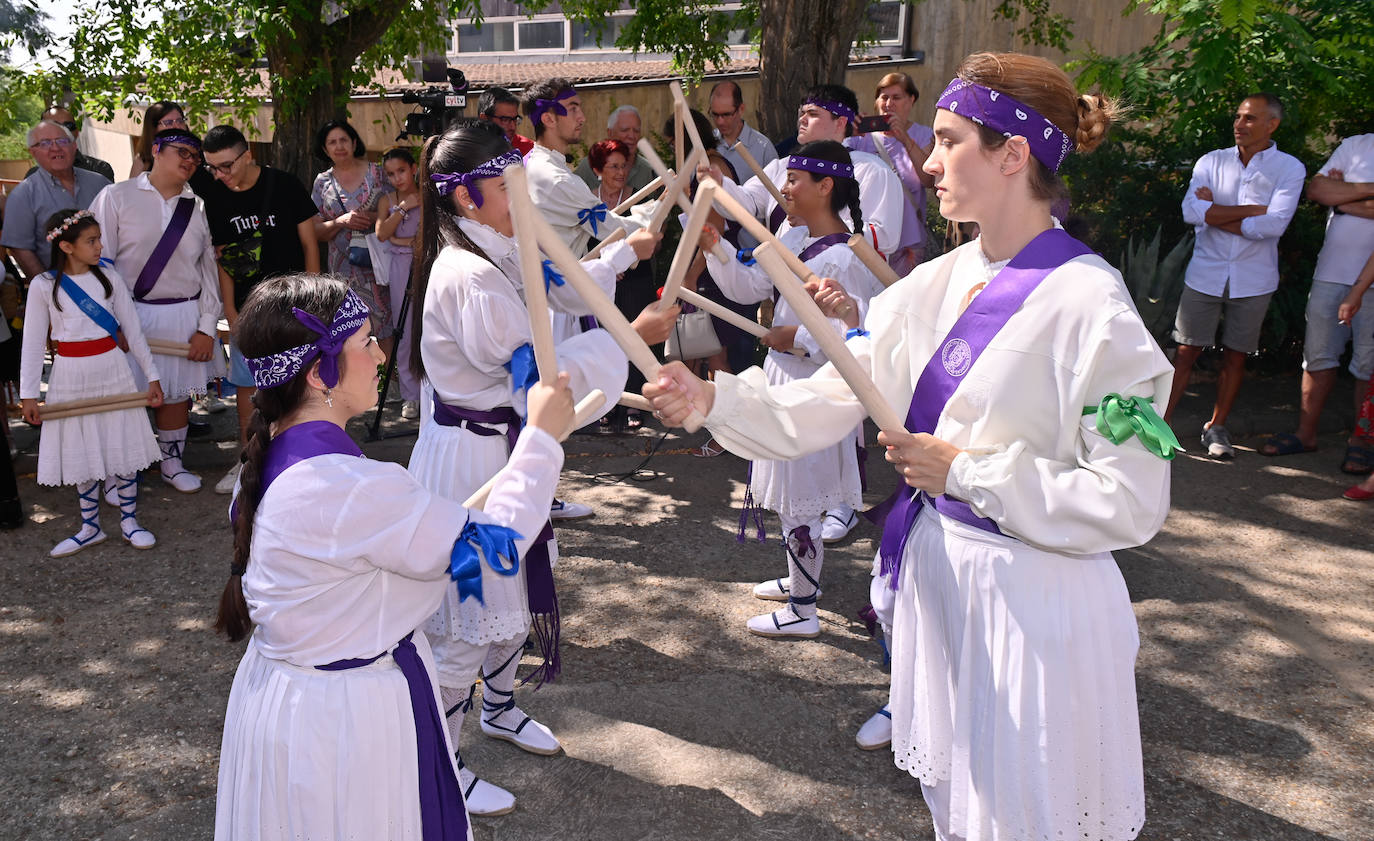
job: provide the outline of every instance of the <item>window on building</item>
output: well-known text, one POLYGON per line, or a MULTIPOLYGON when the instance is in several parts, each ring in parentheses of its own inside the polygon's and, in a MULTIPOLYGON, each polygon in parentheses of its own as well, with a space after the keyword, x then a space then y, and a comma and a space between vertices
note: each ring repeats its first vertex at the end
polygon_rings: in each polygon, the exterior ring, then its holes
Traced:
POLYGON ((571 23, 572 37, 572 49, 615 49, 615 41, 628 20, 626 16, 614 16, 607 19, 604 27, 599 34, 595 32, 592 26, 588 23, 575 21, 571 23))
POLYGON ((867 15, 870 28, 869 37, 876 41, 884 42, 889 41, 899 41, 901 37, 901 28, 903 20, 903 9, 904 3, 900 0, 879 0, 868 7, 867 15))
POLYGON ((468 23, 456 25, 457 39, 457 52, 463 53, 507 52, 515 49, 514 22, 487 22, 479 26, 468 23))
POLYGON ((561 20, 555 21, 545 21, 523 22, 519 23, 519 46, 521 50, 544 49, 561 49, 565 47, 565 23, 561 20))

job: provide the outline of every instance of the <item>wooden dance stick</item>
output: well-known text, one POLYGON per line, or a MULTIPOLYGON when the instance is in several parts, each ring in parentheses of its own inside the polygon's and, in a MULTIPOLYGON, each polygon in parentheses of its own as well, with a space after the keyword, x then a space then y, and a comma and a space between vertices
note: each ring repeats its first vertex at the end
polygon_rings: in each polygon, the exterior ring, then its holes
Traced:
MULTIPOLYGON (((637 147, 644 158, 659 175, 672 173, 659 158, 647 140, 641 139, 637 147)), ((711 250, 714 255, 723 262, 727 262, 735 257, 722 241, 718 241, 711 250)), ((679 206, 690 215, 694 207, 682 192, 677 192, 675 199, 679 206)), ((717 183, 717 191, 724 192, 720 189, 717 183)), ((666 190, 663 199, 667 198, 666 190)), ((697 189, 701 189, 700 183, 697 189)))
POLYGON ((623 392, 617 404, 642 411, 653 412, 653 407, 649 400, 641 395, 629 392, 623 392))
POLYGON ((763 169, 741 141, 731 148, 744 162, 775 199, 780 207, 787 208, 788 203, 780 190, 765 173, 763 169))
MULTIPOLYGON (((776 254, 793 273, 805 282, 816 282, 820 280, 808 266, 795 254, 779 242, 776 236, 761 223, 724 189, 717 189, 715 193, 715 202, 719 205, 761 243, 773 243, 776 250, 776 254)), ((702 186, 716 183, 712 178, 703 179, 702 186)))
POLYGON ((684 225, 682 236, 672 261, 658 306, 660 311, 665 311, 674 305, 688 269, 693 261, 706 219, 713 209, 713 196, 718 188, 715 183, 699 186, 692 208, 684 225))
POLYGON ((623 227, 619 227, 603 240, 580 259, 585 262, 597 259, 603 249, 627 236, 625 229, 623 227))
POLYGON ((846 346, 845 342, 819 308, 802 284, 798 283, 780 256, 780 249, 771 242, 765 242, 753 250, 754 259, 769 274, 775 286, 813 336, 831 363, 841 375, 870 416, 880 429, 890 431, 905 431, 904 420, 882 395, 875 384, 846 346))
POLYGON ((768 334, 768 328, 733 311, 721 304, 686 288, 678 289, 677 297, 682 301, 703 310, 720 319, 758 338, 762 338, 768 334))
POLYGON ((541 253, 532 219, 537 213, 530 196, 528 183, 523 164, 517 163, 504 168, 504 176, 519 256, 534 355, 541 383, 552 386, 556 381, 558 372, 556 354, 549 313, 541 253))
POLYGON ((686 171, 684 167, 684 119, 689 118, 680 105, 675 102, 674 113, 674 151, 676 168, 680 172, 686 171))
MULTIPOLYGON (((534 221, 540 244, 581 297, 601 326, 609 332, 631 361, 649 381, 656 381, 661 364, 647 345, 612 301, 591 278, 567 246, 542 217, 536 215, 534 221)), ((704 423, 704 418, 694 410, 682 425, 689 432, 697 431, 704 423)))
POLYGON ((146 341, 150 351, 155 354, 186 358, 190 351, 190 343, 178 342, 167 340, 148 338, 146 341))
POLYGON ((663 180, 661 176, 656 177, 644 187, 627 198, 611 210, 612 213, 620 214, 645 198, 663 185, 663 180))
POLYGON ((132 392, 96 398, 90 398, 59 403, 46 403, 39 406, 40 418, 47 420, 104 412, 147 405, 147 392, 132 392))
MULTIPOLYGON (((674 99, 677 110, 678 118, 685 128, 688 136, 692 142, 694 148, 699 149, 705 148, 694 120, 691 116, 691 110, 683 92, 680 82, 674 80, 670 82, 670 93, 674 99)), ((682 140, 678 139, 679 145, 682 140)))
POLYGON ((646 229, 652 232, 658 232, 674 209, 674 198, 682 195, 679 186, 679 180, 673 170, 667 170, 664 175, 665 189, 651 215, 646 229))
MULTIPOLYGON (((606 397, 600 389, 593 389, 575 407, 575 416, 571 425, 558 439, 560 443, 568 438, 573 431, 589 423, 598 416, 606 397)), ((483 509, 490 493, 497 480, 502 474, 498 471, 463 503, 464 507, 470 509, 483 509)))
POLYGON ((885 287, 889 287, 901 279, 898 275, 876 250, 862 233, 855 233, 848 240, 849 247, 860 260, 877 278, 885 287))

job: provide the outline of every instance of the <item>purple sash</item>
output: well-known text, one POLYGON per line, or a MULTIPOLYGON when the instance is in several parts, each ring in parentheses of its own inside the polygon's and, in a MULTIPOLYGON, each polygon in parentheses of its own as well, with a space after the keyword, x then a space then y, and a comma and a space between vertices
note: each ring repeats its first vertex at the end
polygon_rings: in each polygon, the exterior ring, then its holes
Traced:
MULTIPOLYGON (((402 639, 390 653, 406 681, 416 733, 419 795, 422 841, 463 841, 467 838, 468 820, 462 799, 460 786, 444 740, 445 721, 436 704, 428 673, 412 640, 413 632, 402 639)), ((376 657, 340 660, 314 668, 324 671, 342 671, 366 666, 385 656, 384 652, 376 657)))
MULTIPOLYGON (((547 521, 523 559, 525 563, 528 606, 543 662, 524 682, 535 680, 539 684, 554 681, 561 671, 559 644, 561 633, 558 602, 552 571, 549 543, 554 537, 551 521, 547 521)), ((521 419, 511 406, 486 411, 474 410, 442 403, 436 395, 433 404, 433 419, 437 424, 445 426, 461 426, 480 436, 497 436, 503 434, 489 426, 495 424, 506 424, 507 453, 513 452, 521 427, 521 419)))
MULTIPOLYGON (((263 462, 259 491, 259 500, 265 494, 271 483, 290 467, 301 461, 321 455, 336 453, 358 457, 364 457, 362 450, 342 428, 329 421, 309 421, 289 428, 272 438, 263 462)), ((237 519, 237 495, 230 509, 230 523, 237 519)))
MULTIPOLYGON (((916 385, 904 426, 911 433, 933 433, 944 407, 991 341, 1048 274, 1070 260, 1093 252, 1061 229, 1052 228, 1035 237, 988 283, 956 321, 938 350, 927 363, 916 385)), ((896 590, 904 548, 918 513, 927 501, 931 501, 936 510, 959 521, 993 533, 1002 534, 994 521, 976 515, 967 503, 944 495, 932 498, 901 483, 894 494, 868 514, 874 522, 884 522, 880 551, 882 573, 889 577, 889 585, 896 590)))
MULTIPOLYGON (((804 263, 824 252, 833 246, 847 242, 850 235, 846 233, 835 233, 818 238, 799 253, 799 259, 804 263)), ((781 297, 781 291, 775 288, 773 292, 773 298, 775 306, 781 297)))
MULTIPOLYGON (((190 221, 195 205, 195 199, 183 196, 178 202, 169 223, 137 278, 133 291, 133 296, 136 301, 142 302, 152 290, 178 245, 190 221)), ((160 301, 157 303, 169 303, 173 301, 160 301)), ((190 299, 178 299, 177 302, 190 299)))

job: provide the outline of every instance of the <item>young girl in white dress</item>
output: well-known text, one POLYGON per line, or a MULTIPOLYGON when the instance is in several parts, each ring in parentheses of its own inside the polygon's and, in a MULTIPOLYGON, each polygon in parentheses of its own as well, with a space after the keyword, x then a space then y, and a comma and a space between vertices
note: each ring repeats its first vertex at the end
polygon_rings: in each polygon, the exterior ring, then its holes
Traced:
MULTIPOLYGON (((782 524, 788 576, 762 582, 753 589, 759 599, 788 602, 784 608, 751 618, 746 625, 753 634, 775 638, 814 638, 820 634, 816 607, 823 561, 822 521, 828 509, 862 506, 861 483, 855 448, 862 431, 850 425, 850 436, 828 447, 792 460, 757 458, 752 462, 740 538, 753 505, 778 513, 782 524)), ((786 182, 782 188, 793 224, 781 237, 781 243, 796 252, 818 277, 838 279, 851 294, 859 313, 883 287, 846 244, 851 232, 838 214, 848 209, 856 231, 862 229, 859 190, 848 149, 836 141, 818 141, 801 146, 787 161, 786 182)), ((773 297, 775 302, 772 330, 761 342, 770 348, 762 368, 770 384, 783 384, 811 376, 828 360, 788 303, 779 298, 769 277, 758 265, 747 266, 735 259, 725 264, 708 252, 708 268, 722 293, 738 303, 751 304, 773 297)), ((842 335, 847 328, 836 319, 832 328, 842 335)), ((705 233, 708 242, 719 235, 712 228, 705 233)))
POLYGON ((42 427, 39 448, 38 483, 46 485, 76 485, 83 527, 50 550, 51 557, 64 557, 106 540, 99 518, 99 483, 108 478, 118 496, 121 536, 134 548, 146 549, 156 545, 154 535, 137 523, 138 471, 162 458, 145 410, 140 407, 42 421, 37 403, 49 332, 56 347, 46 395, 47 405, 126 394, 138 391, 125 353, 118 346, 120 331, 148 381, 148 406, 159 407, 163 397, 158 374, 127 287, 113 269, 99 265, 101 251, 100 228, 90 211, 70 209, 59 212, 46 221, 47 237, 52 246, 50 271, 34 277, 28 292, 22 353, 20 393, 24 420, 42 427))
MULTIPOLYGON (((507 459, 510 438, 523 422, 526 384, 535 376, 524 287, 502 171, 521 159, 493 123, 465 122, 430 140, 422 153, 420 180, 423 197, 421 265, 429 268, 415 276, 414 300, 424 306, 414 325, 412 363, 427 382, 426 416, 410 461, 410 470, 425 487, 449 499, 462 500, 478 489, 507 459)), ((562 750, 556 736, 514 704, 516 670, 532 623, 544 658, 538 679, 552 679, 557 673, 558 616, 551 569, 558 556, 551 527, 544 524, 532 559, 488 591, 482 602, 448 597, 425 629, 433 646, 452 739, 456 747, 478 673, 483 676, 481 731, 490 737, 507 740, 530 752, 549 756, 562 750)), ((627 357, 603 329, 575 335, 557 344, 559 367, 570 374, 572 391, 579 399, 595 388, 608 394, 607 411, 624 389, 627 357)), ((652 253, 659 236, 638 231, 583 265, 611 298, 617 275, 652 253)), ((514 797, 507 791, 475 776, 458 758, 470 813, 499 816, 514 809, 514 797)), ((570 285, 552 272, 545 279, 551 309, 577 317, 591 313, 570 285)), ((664 341, 675 319, 676 307, 660 315, 652 306, 637 322, 648 342, 664 341)))
MULTIPOLYGON (((934 150, 924 166, 934 177, 942 215, 954 222, 978 222, 982 237, 920 267, 872 301, 863 328, 847 345, 893 408, 907 411, 906 429, 881 432, 887 456, 905 482, 887 518, 879 563, 894 596, 890 707, 895 763, 919 779, 939 840, 1133 839, 1144 822, 1143 772, 1133 669, 1139 641, 1129 596, 1111 550, 1143 544, 1159 530, 1168 511, 1170 464, 1177 443, 1153 407, 1169 395, 1172 369, 1138 316, 1117 270, 1054 225, 1049 207, 1062 188, 1055 173, 1067 153, 1099 145, 1114 109, 1097 96, 1080 96, 1060 69, 1039 57, 987 53, 968 56, 937 104, 934 150)), ((829 446, 866 413, 845 381, 829 365, 808 379, 776 386, 757 370, 703 384, 674 364, 645 393, 670 423, 699 410, 720 442, 740 455, 789 459, 829 446)), ((816 296, 824 311, 836 312, 849 298, 837 284, 825 282, 816 296)))
POLYGON ((234 640, 250 637, 228 699, 219 770, 215 837, 221 841, 355 841, 469 841, 472 837, 436 691, 437 681, 428 642, 417 630, 451 589, 479 601, 510 568, 519 566, 547 515, 564 454, 554 437, 572 420, 572 400, 563 375, 556 386, 530 388, 528 421, 481 512, 427 491, 400 464, 368 460, 344 430, 347 421, 375 406, 382 354, 372 335, 368 309, 341 279, 294 274, 256 286, 241 310, 235 337, 258 387, 234 510, 234 558, 215 627, 234 640))

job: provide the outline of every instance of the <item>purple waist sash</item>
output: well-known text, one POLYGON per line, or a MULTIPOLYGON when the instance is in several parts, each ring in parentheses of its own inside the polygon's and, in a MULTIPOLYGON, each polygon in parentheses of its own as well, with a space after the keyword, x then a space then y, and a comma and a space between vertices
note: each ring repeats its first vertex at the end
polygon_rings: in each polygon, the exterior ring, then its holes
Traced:
POLYGON ((167 305, 178 304, 197 300, 201 297, 201 293, 197 292, 196 294, 190 297, 157 299, 144 299, 136 300, 137 303, 152 305, 167 305))
MULTIPOLYGON (((535 680, 540 684, 554 681, 561 671, 561 659, 558 648, 561 633, 558 603, 552 571, 549 543, 554 537, 552 522, 547 520, 524 557, 528 604, 543 662, 525 681, 535 680)), ((505 407, 484 411, 455 406, 441 402, 436 394, 433 403, 433 418, 438 425, 463 427, 480 436, 498 436, 504 434, 491 427, 496 424, 506 424, 507 453, 512 452, 521 430, 522 420, 512 407, 505 407)))
MULTIPOLYGON (((909 432, 934 434, 939 417, 953 394, 995 336, 1050 273, 1067 262, 1092 250, 1060 229, 1051 228, 1036 236, 994 277, 961 314, 923 370, 917 382, 904 425, 909 432)), ((905 546, 920 509, 929 501, 941 514, 992 533, 1002 534, 996 523, 975 513, 967 503, 944 494, 933 498, 903 484, 886 500, 869 513, 871 520, 884 523, 880 549, 881 572, 889 578, 889 585, 896 590, 905 546)))
MULTIPOLYGON (((436 703, 428 672, 412 640, 413 632, 404 637, 390 653, 407 682, 416 735, 420 815, 423 841, 466 841, 468 829, 468 820, 459 783, 444 738, 445 722, 436 703)), ((384 652, 372 658, 340 660, 314 668, 324 671, 342 671, 366 666, 378 660, 388 652, 384 652)))

